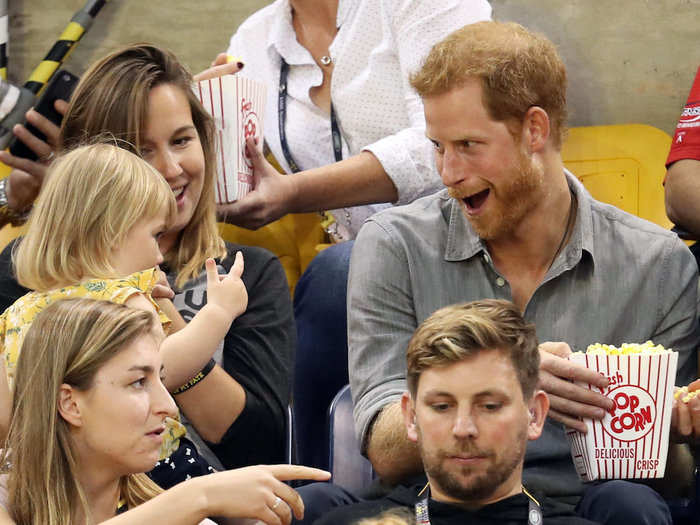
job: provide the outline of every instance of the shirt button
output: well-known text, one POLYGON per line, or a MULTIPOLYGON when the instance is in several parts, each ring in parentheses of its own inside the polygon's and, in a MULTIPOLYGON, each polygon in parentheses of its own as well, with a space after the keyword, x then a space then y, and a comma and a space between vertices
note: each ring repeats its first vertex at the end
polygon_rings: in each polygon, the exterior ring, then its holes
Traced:
POLYGON ((502 277, 498 277, 496 280, 496 282, 497 286, 502 287, 505 285, 505 281, 502 277))
POLYGON ((483 256, 483 260, 487 263, 491 262, 490 261, 490 258, 488 254, 484 253, 483 256))

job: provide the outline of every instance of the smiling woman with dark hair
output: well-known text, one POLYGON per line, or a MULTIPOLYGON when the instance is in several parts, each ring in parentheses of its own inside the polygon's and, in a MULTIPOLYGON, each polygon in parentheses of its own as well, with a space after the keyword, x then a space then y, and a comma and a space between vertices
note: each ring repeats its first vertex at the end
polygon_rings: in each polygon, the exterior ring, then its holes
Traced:
MULTIPOLYGON (((52 139, 64 149, 106 133, 134 145, 142 157, 164 177, 174 194, 177 207, 175 221, 158 239, 165 263, 162 267, 172 288, 163 292, 176 306, 174 322, 177 327, 177 311, 187 323, 207 304, 205 262, 209 256, 216 259, 220 273, 230 271, 236 251, 241 251, 246 262, 242 278, 249 295, 248 308, 232 325, 214 355, 215 363, 195 386, 179 389, 175 399, 188 422, 188 433, 203 456, 216 468, 233 468, 254 464, 277 463, 285 461, 286 418, 296 337, 288 286, 282 266, 274 255, 260 248, 225 243, 217 229, 214 196, 216 142, 212 120, 191 91, 192 77, 171 52, 150 44, 133 44, 117 50, 94 63, 84 74, 74 93, 64 119, 60 137, 52 139)), ((10 264, 11 246, 0 257, 0 309, 4 309, 27 292, 15 283, 10 264)), ((173 479, 157 479, 166 486, 185 478, 184 474, 173 479)), ((165 477, 172 478, 167 464, 165 477)))

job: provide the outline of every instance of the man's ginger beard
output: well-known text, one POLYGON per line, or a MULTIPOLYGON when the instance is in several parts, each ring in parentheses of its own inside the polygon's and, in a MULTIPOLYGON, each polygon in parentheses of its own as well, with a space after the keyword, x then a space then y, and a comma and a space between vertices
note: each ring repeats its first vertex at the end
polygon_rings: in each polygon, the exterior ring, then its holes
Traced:
MULTIPOLYGON (((503 184, 497 187, 491 185, 488 200, 496 200, 496 202, 486 202, 490 209, 484 214, 477 217, 466 216, 472 227, 482 240, 492 240, 503 236, 511 232, 529 212, 533 210, 541 197, 539 194, 544 184, 544 165, 535 157, 530 158, 520 147, 516 165, 504 168, 503 184)), ((448 192, 450 196, 460 201, 460 205, 464 206, 463 199, 469 196, 468 190, 459 186, 449 187, 448 192)))

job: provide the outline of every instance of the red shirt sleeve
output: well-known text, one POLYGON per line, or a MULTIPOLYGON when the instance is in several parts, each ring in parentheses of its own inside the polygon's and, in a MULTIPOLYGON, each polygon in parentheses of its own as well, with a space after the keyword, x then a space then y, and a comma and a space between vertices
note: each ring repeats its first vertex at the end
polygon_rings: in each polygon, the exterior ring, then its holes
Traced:
POLYGON ((681 159, 695 159, 700 160, 700 66, 695 77, 693 85, 675 131, 670 150, 666 163, 667 168, 672 163, 681 159))

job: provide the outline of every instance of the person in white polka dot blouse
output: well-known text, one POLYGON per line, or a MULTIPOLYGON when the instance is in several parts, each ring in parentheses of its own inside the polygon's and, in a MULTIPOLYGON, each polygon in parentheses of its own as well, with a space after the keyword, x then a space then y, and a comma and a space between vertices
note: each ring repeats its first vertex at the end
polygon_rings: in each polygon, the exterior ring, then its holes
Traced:
MULTIPOLYGON (((491 8, 487 0, 277 0, 245 20, 231 38, 228 54, 245 65, 240 74, 267 83, 268 95, 264 124, 265 142, 283 169, 294 176, 281 175, 259 154, 254 161, 262 176, 256 188, 246 197, 219 210, 227 222, 254 229, 290 213, 330 210, 335 222, 327 228, 336 241, 352 241, 366 218, 386 206, 407 204, 442 187, 434 166, 433 153, 424 133, 425 125, 421 100, 409 85, 408 76, 419 67, 432 46, 450 33, 467 24, 491 18, 491 8)), ((346 352, 346 284, 352 242, 338 242, 316 256, 296 287, 295 304, 299 341, 297 369, 319 384, 304 381, 304 392, 294 391, 300 442, 299 459, 307 464, 322 464, 321 449, 312 442, 322 436, 327 405, 340 387, 347 383, 346 352), (306 413, 309 404, 316 406, 306 413)), ((226 62, 226 54, 221 54, 214 63, 226 62)))

